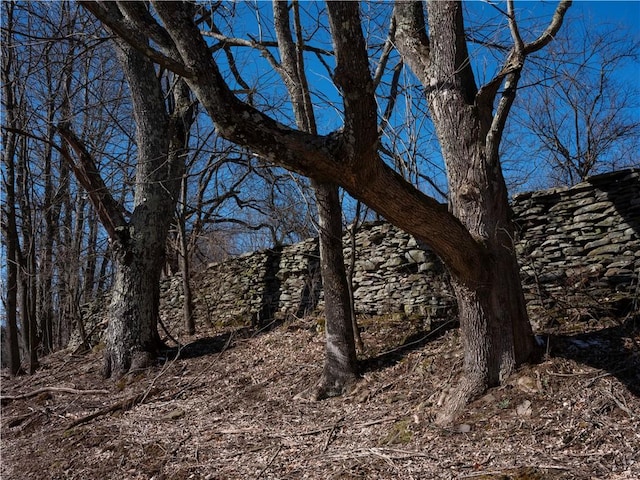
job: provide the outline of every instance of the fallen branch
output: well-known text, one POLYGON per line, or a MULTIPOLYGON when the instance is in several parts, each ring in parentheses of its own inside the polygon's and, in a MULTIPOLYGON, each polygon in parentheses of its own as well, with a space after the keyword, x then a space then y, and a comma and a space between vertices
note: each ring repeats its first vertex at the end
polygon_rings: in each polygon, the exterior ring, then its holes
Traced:
POLYGON ((136 405, 143 402, 152 394, 157 393, 158 389, 154 389, 151 391, 146 391, 120 401, 112 405, 103 408, 93 413, 75 420, 70 423, 66 430, 67 430, 88 422, 94 419, 111 413, 120 410, 125 411, 131 409, 136 405))
POLYGON ((78 395, 87 394, 106 394, 111 393, 107 390, 79 390, 71 388, 63 387, 44 387, 28 393, 14 396, 4 396, 0 397, 0 403, 4 404, 12 401, 24 399, 33 397, 39 395, 43 393, 59 393, 80 394, 78 395))
POLYGON ((282 449, 284 447, 280 444, 271 458, 262 470, 261 470, 256 478, 256 480, 260 479, 262 476, 272 464, 279 453, 282 449))
POLYGON ((328 435, 326 441, 322 450, 323 454, 327 450, 332 440, 334 433, 344 420, 344 417, 342 417, 336 422, 335 422, 328 435))

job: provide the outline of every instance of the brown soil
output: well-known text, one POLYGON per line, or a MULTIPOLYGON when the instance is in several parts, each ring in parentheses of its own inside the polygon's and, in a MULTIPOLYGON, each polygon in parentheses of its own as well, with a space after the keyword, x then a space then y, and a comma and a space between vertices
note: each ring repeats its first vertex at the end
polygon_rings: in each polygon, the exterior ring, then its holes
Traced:
POLYGON ((506 386, 493 389, 470 405, 465 415, 452 428, 442 429, 432 422, 446 387, 458 376, 462 360, 457 330, 446 325, 424 333, 422 323, 392 316, 365 320, 363 337, 368 349, 363 355, 363 380, 350 396, 311 403, 292 400, 294 396, 320 377, 323 354, 323 336, 313 319, 290 321, 266 333, 251 333, 246 330, 202 332, 181 350, 178 359, 167 358, 156 367, 114 383, 100 378, 100 351, 77 356, 63 351, 43 359, 43 367, 34 376, 2 377, 2 479, 433 479, 437 478, 514 479, 640 479, 640 329, 637 320, 579 327, 584 331, 546 337, 547 353, 541 362, 521 369, 506 386), (73 390, 105 390, 109 393, 78 393, 73 390))

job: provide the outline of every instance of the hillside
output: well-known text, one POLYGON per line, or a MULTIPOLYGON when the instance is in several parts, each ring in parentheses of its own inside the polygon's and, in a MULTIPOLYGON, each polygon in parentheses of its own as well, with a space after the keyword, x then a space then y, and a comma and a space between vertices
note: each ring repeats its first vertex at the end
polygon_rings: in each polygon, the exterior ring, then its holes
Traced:
POLYGON ((541 337, 547 351, 539 363, 522 368, 506 386, 492 390, 471 405, 463 418, 451 429, 440 429, 431 422, 444 388, 459 372, 461 355, 457 329, 447 322, 424 332, 422 323, 397 315, 362 319, 367 350, 362 356, 363 381, 348 397, 307 404, 293 397, 320 376, 324 337, 313 317, 284 323, 268 332, 252 332, 246 329, 199 332, 198 338, 184 338, 178 359, 167 357, 157 367, 117 382, 105 382, 100 375, 100 351, 75 356, 64 351, 43 359, 43 367, 34 377, 2 378, 2 479, 419 479, 423 478, 530 479, 635 479, 640 477, 640 327, 637 316, 561 326, 541 337))

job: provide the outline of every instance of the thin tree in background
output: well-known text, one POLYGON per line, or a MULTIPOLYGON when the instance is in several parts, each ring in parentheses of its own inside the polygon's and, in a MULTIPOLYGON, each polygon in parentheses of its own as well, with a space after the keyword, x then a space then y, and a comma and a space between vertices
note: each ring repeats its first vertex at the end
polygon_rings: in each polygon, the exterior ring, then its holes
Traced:
MULTIPOLYGON (((2 182, 2 189, 5 194, 2 210, 2 233, 6 246, 6 269, 7 275, 5 311, 6 315, 6 334, 5 339, 8 356, 7 363, 11 374, 16 375, 20 370, 20 354, 18 330, 18 286, 19 244, 18 230, 16 225, 15 160, 16 145, 18 138, 14 131, 3 132, 2 153, 3 169, 2 182)), ((6 31, 2 29, 2 68, 1 72, 2 94, 2 104, 5 116, 6 126, 17 129, 21 127, 16 104, 16 83, 11 81, 14 76, 15 60, 12 50, 8 48, 12 43, 8 32, 12 31, 13 21, 14 3, 6 5, 6 31)))
MULTIPOLYGON (((342 234, 342 209, 337 185, 333 182, 319 181, 312 181, 318 212, 320 259, 325 305, 325 328, 326 342, 324 367, 322 376, 316 387, 307 392, 311 397, 316 399, 343 394, 357 376, 357 358, 351 320, 351 304, 347 282, 343 253, 342 234)), ((275 66, 287 88, 298 128, 313 135, 317 135, 316 119, 304 67, 303 47, 304 47, 300 23, 299 3, 295 0, 291 4, 295 29, 296 41, 291 31, 288 2, 274 0, 273 5, 275 30, 278 41, 280 64, 275 66)))

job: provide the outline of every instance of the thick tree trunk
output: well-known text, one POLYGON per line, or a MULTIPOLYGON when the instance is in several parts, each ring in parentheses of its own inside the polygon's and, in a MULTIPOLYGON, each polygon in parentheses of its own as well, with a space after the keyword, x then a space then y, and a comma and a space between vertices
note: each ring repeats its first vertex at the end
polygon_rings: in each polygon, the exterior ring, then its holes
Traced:
POLYGON ((396 3, 397 43, 405 59, 423 84, 447 169, 449 185, 449 211, 457 218, 480 247, 479 268, 464 278, 452 270, 453 284, 458 302, 464 353, 464 372, 457 389, 453 390, 437 420, 441 423, 449 423, 468 401, 484 392, 488 387, 499 385, 512 373, 517 365, 527 360, 533 351, 533 337, 525 306, 513 240, 514 231, 511 221, 506 187, 500 165, 498 149, 507 114, 515 96, 515 87, 522 64, 514 63, 504 87, 504 91, 494 113, 494 101, 497 90, 504 77, 500 77, 478 91, 469 59, 464 32, 461 2, 429 1, 428 5, 429 37, 426 31, 422 3, 396 3))
MULTIPOLYGON (((180 182, 184 172, 188 131, 193 121, 193 111, 187 86, 180 79, 175 83, 170 100, 171 116, 167 111, 164 94, 152 63, 143 55, 124 42, 119 42, 118 54, 129 84, 137 127, 138 160, 136 167, 136 188, 133 213, 127 225, 116 228, 113 244, 116 272, 109 314, 104 370, 105 376, 117 377, 132 370, 149 366, 161 345, 157 329, 159 314, 159 283, 165 257, 165 251, 169 225, 177 204, 180 182)), ((116 5, 109 5, 115 11, 116 5)))
POLYGON ((439 423, 449 423, 468 401, 483 393, 487 388, 501 384, 514 371, 515 367, 528 359, 533 349, 533 336, 526 309, 513 240, 514 230, 511 220, 506 186, 500 169, 498 157, 487 148, 486 140, 491 126, 491 110, 483 110, 482 106, 468 106, 461 96, 433 93, 430 97, 430 104, 448 171, 450 210, 484 247, 486 255, 476 281, 462 283, 454 277, 453 284, 458 301, 462 340, 465 353, 463 377, 438 417, 439 423), (457 108, 451 108, 456 99, 457 108), (458 139, 465 138, 465 143, 458 139))
POLYGON ((117 378, 130 371, 145 368, 153 363, 158 350, 162 345, 157 330, 157 325, 159 310, 159 282, 164 252, 164 244, 158 245, 156 240, 162 229, 157 227, 157 222, 162 220, 149 216, 145 222, 137 222, 138 227, 127 250, 119 252, 115 261, 116 269, 111 301, 109 309, 109 322, 106 335, 106 349, 104 359, 104 376, 117 378))

